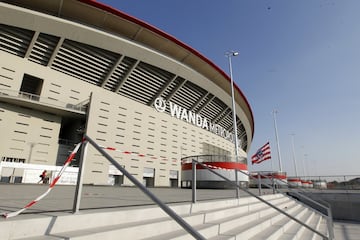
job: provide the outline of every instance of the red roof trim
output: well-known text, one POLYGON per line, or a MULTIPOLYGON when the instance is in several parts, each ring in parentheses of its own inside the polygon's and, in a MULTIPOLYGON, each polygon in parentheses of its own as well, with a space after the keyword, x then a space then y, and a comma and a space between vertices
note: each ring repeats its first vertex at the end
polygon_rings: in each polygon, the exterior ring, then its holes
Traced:
MULTIPOLYGON (((156 33, 168 39, 182 47, 188 50, 203 60, 214 68, 230 82, 232 81, 229 76, 221 69, 207 58, 197 51, 174 37, 155 27, 145 22, 127 14, 121 11, 103 3, 98 2, 94 0, 77 0, 79 1, 105 11, 113 14, 128 20, 135 23, 156 33)), ((250 111, 253 123, 254 123, 254 118, 252 110, 249 103, 244 95, 234 81, 234 87, 240 94, 243 98, 250 111)), ((253 130, 252 135, 254 135, 254 125, 253 130)))

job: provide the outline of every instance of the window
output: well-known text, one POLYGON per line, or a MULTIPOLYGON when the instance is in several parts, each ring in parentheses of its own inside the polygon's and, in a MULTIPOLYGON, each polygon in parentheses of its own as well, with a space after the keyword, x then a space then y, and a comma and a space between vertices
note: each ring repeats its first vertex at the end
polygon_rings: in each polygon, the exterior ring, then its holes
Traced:
POLYGON ((27 93, 40 96, 42 88, 43 84, 43 79, 37 78, 37 77, 26 74, 24 74, 24 75, 20 89, 21 92, 27 93))

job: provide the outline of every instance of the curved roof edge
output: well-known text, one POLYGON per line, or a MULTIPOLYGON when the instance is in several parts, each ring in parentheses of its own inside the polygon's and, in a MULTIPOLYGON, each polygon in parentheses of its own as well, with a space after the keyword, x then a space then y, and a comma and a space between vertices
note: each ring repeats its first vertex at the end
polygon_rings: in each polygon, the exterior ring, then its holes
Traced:
MULTIPOLYGON (((113 14, 125 19, 129 21, 137 24, 173 42, 189 51, 201 59, 212 67, 217 71, 230 82, 232 82, 230 78, 224 71, 203 55, 199 52, 188 45, 169 34, 139 19, 110 6, 95 0, 77 0, 79 1, 92 6, 113 14)), ((249 109, 251 115, 252 127, 252 139, 254 135, 254 118, 252 110, 248 101, 243 93, 234 81, 234 86, 235 88, 244 100, 246 104, 249 109)))

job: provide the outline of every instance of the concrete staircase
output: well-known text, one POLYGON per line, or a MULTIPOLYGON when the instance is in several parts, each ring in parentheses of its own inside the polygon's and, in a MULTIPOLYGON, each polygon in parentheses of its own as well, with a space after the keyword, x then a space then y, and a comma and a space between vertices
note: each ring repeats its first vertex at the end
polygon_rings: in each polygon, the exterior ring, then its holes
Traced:
MULTIPOLYGON (((154 206, 143 207, 82 211, 78 214, 62 214, 49 216, 39 215, 35 217, 28 215, 8 219, 0 222, 0 239, 18 239, 35 240, 48 239, 94 240, 115 239, 154 239, 158 240, 179 239, 194 239, 191 235, 184 230, 161 209, 154 206)), ((218 200, 202 202, 170 205, 173 210, 207 239, 214 240, 223 239, 322 239, 321 237, 263 203, 255 198, 248 197, 237 199, 218 200)), ((327 231, 326 221, 321 215, 290 198, 281 194, 261 196, 262 198, 326 235, 327 231)))

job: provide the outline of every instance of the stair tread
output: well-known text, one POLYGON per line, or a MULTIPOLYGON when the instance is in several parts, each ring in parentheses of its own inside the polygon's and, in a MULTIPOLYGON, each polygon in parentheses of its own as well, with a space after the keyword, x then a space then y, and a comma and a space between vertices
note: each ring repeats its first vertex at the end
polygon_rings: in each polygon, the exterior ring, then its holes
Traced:
MULTIPOLYGON (((276 210, 271 208, 267 206, 263 209, 264 211, 263 212, 255 211, 249 214, 247 214, 237 218, 235 217, 228 218, 218 222, 220 224, 220 232, 221 234, 230 232, 228 233, 232 234, 235 228, 235 232, 239 229, 245 230, 247 228, 253 227, 249 224, 249 222, 253 223, 257 223, 263 219, 267 220, 272 218, 278 214, 276 210), (243 219, 248 222, 244 224, 243 224, 241 219, 243 219)), ((286 202, 277 207, 282 208, 284 208, 284 206, 289 207, 295 207, 297 203, 291 202, 286 202)))
POLYGON ((17 240, 64 240, 64 238, 62 237, 47 235, 45 235, 43 236, 30 237, 26 238, 17 238, 17 240))
MULTIPOLYGON (((73 231, 61 232, 55 234, 62 237, 66 237, 70 238, 93 234, 96 233, 116 231, 120 229, 131 228, 141 228, 140 225, 143 226, 143 225, 152 224, 152 225, 169 221, 170 221, 174 222, 172 223, 178 225, 176 222, 169 217, 161 217, 163 218, 140 221, 128 223, 116 224, 99 227, 87 229, 85 229, 73 231)), ((186 219, 187 217, 192 218, 190 217, 200 216, 204 214, 203 212, 197 212, 193 214, 185 214, 180 217, 182 217, 186 219)), ((210 227, 214 224, 210 222, 207 222, 204 226, 204 228, 209 227, 210 227)), ((217 208, 216 210, 212 210, 212 212, 217 211, 219 210, 217 208)), ((202 229, 202 227, 197 227, 198 229, 202 229)), ((169 233, 163 233, 165 236, 169 233)), ((255 210, 252 212, 256 212, 259 210, 255 210)), ((183 231, 180 229, 179 232, 180 233, 183 231)), ((239 216, 236 216, 232 218, 236 218, 239 216)), ((285 202, 289 202, 287 199, 285 202)), ((173 236, 176 236, 175 232, 173 236)), ((186 232, 184 229, 183 233, 186 232)), ((180 228, 181 228, 180 226, 176 226, 180 228)), ((239 215, 243 215, 245 214, 241 214, 239 215)), ((171 234, 168 236, 172 236, 171 234)), ((174 232, 176 231, 171 231, 174 232)))
MULTIPOLYGON (((205 222, 214 223, 222 223, 228 221, 229 221, 240 218, 241 217, 245 217, 253 214, 257 214, 261 211, 270 209, 268 208, 270 207, 264 204, 261 208, 257 209, 255 209, 245 212, 241 212, 243 213, 236 214, 222 218, 215 220, 207 221, 205 222)), ((290 205, 294 204, 291 200, 289 201, 282 202, 281 201, 280 206, 289 205, 290 203, 290 205)), ((206 217, 205 215, 205 219, 206 221, 206 217)), ((274 211, 276 211, 275 209, 274 211)))
MULTIPOLYGON (((278 231, 282 231, 280 230, 285 227, 289 228, 290 227, 285 224, 297 225, 297 223, 286 216, 284 215, 281 219, 273 223, 270 227, 259 233, 255 235, 251 238, 252 240, 268 238, 270 237, 278 231)), ((312 213, 305 208, 299 208, 295 210, 295 212, 290 213, 290 215, 302 221, 303 220, 311 214, 312 213), (303 215, 301 216, 299 218, 299 215, 303 215)))
MULTIPOLYGON (((312 239, 312 237, 318 235, 316 234, 310 230, 299 224, 294 224, 294 225, 290 227, 287 231, 284 232, 283 236, 280 237, 279 240, 298 239, 312 239)), ((322 219, 321 215, 311 212, 313 215, 310 221, 306 222, 306 224, 310 226, 316 230, 323 233, 323 234, 327 234, 325 232, 320 229, 319 228, 319 223, 322 219)))
POLYGON ((221 235, 237 235, 237 234, 249 229, 255 226, 259 226, 257 225, 260 224, 270 219, 278 214, 277 212, 274 212, 267 216, 266 217, 265 221, 264 219, 265 218, 260 218, 246 223, 239 227, 236 227, 225 232, 222 232, 221 235))
MULTIPOLYGON (((179 239, 184 239, 186 238, 193 239, 192 235, 185 230, 183 229, 181 229, 179 230, 163 234, 158 235, 151 237, 143 238, 143 240, 166 240, 178 238, 179 239)), ((211 227, 215 227, 217 228, 216 224, 212 224, 207 223, 200 225, 196 226, 192 226, 193 228, 201 234, 204 235, 200 232, 205 229, 211 227)))
MULTIPOLYGON (((255 240, 258 239, 312 239, 316 236, 309 230, 291 220, 286 216, 257 199, 244 199, 222 201, 202 202, 191 205, 185 205, 171 206, 175 212, 198 232, 207 239, 212 240, 232 240, 243 238, 255 240)), ((174 220, 159 210, 153 211, 149 208, 143 212, 138 210, 120 211, 104 213, 98 218, 93 213, 77 215, 83 223, 81 228, 65 227, 72 222, 76 222, 77 216, 53 218, 56 225, 48 235, 43 235, 44 233, 39 233, 40 236, 25 238, 22 240, 40 240, 44 239, 53 240, 65 239, 78 240, 87 240, 110 239, 115 236, 120 236, 125 239, 167 240, 170 239, 176 240, 193 239, 192 235, 185 230, 174 220), (137 215, 126 217, 133 213, 137 215), (126 222, 129 218, 130 222, 126 222)), ((284 210, 291 215, 304 222, 308 222, 313 228, 318 228, 320 232, 327 231, 327 225, 321 220, 322 216, 314 212, 310 209, 288 197, 281 194, 277 194, 272 196, 263 196, 266 200, 280 209, 284 210), (310 214, 316 217, 310 218, 310 214)))
MULTIPOLYGON (((283 215, 281 216, 275 209, 271 214, 249 222, 239 227, 234 228, 220 234, 233 235, 239 236, 243 235, 246 235, 248 239, 249 238, 255 235, 260 231, 262 231, 271 225, 271 221, 278 217, 285 218, 283 217, 287 217, 283 215), (257 231, 256 232, 256 228, 260 228, 259 227, 261 228, 257 231)), ((293 204, 289 207, 288 206, 288 211, 290 211, 293 209, 300 208, 298 207, 300 206, 295 203, 291 203, 293 204)))
MULTIPOLYGON (((312 239, 313 236, 316 235, 314 232, 308 229, 303 226, 298 225, 296 229, 293 230, 293 233, 296 238, 303 239, 312 239)), ((313 211, 312 214, 312 219, 309 220, 311 221, 306 222, 307 224, 308 225, 318 231, 319 231, 318 226, 320 215, 316 214, 313 211)))
MULTIPOLYGON (((267 206, 265 204, 259 200, 256 199, 256 201, 253 201, 250 203, 245 202, 238 205, 232 207, 228 207, 218 208, 212 210, 202 211, 203 212, 201 213, 206 212, 207 215, 214 214, 218 212, 222 212, 228 210, 233 212, 234 208, 238 209, 245 208, 250 208, 258 205, 262 206, 261 205, 267 206)), ((286 199, 279 197, 275 197, 277 198, 270 199, 269 202, 286 201, 291 201, 291 199, 286 199)))

